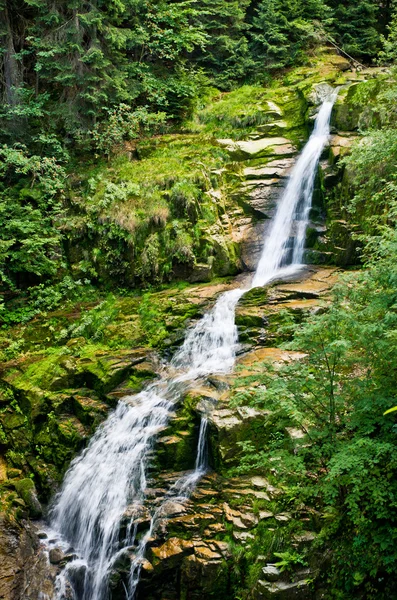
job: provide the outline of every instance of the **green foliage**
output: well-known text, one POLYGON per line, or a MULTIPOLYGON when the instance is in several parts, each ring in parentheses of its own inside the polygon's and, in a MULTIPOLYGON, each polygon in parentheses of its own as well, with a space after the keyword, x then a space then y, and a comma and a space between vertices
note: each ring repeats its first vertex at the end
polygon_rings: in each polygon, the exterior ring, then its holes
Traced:
POLYGON ((242 135, 246 136, 249 131, 259 125, 269 122, 268 108, 266 102, 266 90, 262 87, 257 86, 245 85, 233 91, 226 95, 216 94, 207 105, 204 109, 198 112, 197 119, 203 130, 209 133, 211 132, 220 137, 227 137, 233 134, 237 139, 242 135))
POLYGON ((277 558, 282 559, 275 563, 275 566, 278 567, 281 572, 286 571, 291 571, 294 567, 298 566, 306 566, 307 564, 304 558, 298 552, 292 552, 287 551, 283 552, 275 552, 274 555, 277 558))
POLYGON ((94 126, 91 132, 91 135, 95 149, 99 152, 108 156, 119 148, 123 141, 129 141, 138 138, 143 135, 152 135, 158 132, 164 125, 166 117, 166 113, 149 113, 145 107, 133 111, 130 106, 121 103, 117 108, 108 110, 108 119, 101 122, 94 126))
MULTIPOLYGON (((119 285, 162 283, 185 273, 186 268, 191 267, 197 262, 206 262, 212 256, 222 255, 222 261, 234 259, 232 253, 217 246, 208 234, 208 227, 217 221, 219 209, 206 192, 220 183, 220 176, 210 172, 222 166, 227 160, 226 153, 204 136, 166 136, 139 141, 137 148, 138 160, 132 160, 124 155, 113 158, 108 164, 87 171, 79 187, 81 195, 73 197, 71 205, 72 218, 76 223, 75 228, 70 227, 71 221, 70 217, 65 224, 76 275, 82 278, 98 280, 102 283, 117 279, 119 285), (78 238, 83 227, 87 246, 85 253, 74 251, 74 235, 78 238)), ((81 241, 76 238, 76 244, 81 248, 81 241)))
POLYGON ((0 235, 0 276, 3 286, 7 285, 13 288, 27 283, 38 282, 42 278, 54 275, 61 266, 62 252, 60 245, 60 235, 55 223, 61 213, 62 207, 58 197, 63 191, 65 176, 64 170, 54 158, 40 157, 36 155, 30 155, 26 148, 22 146, 11 147, 3 146, 0 150, 0 220, 3 224, 0 235))
POLYGON ((387 36, 381 36, 381 40, 382 48, 379 53, 378 57, 378 61, 382 64, 395 64, 397 61, 397 11, 395 11, 392 16, 392 18, 387 28, 387 36))
POLYGON ((59 339, 63 341, 67 339, 74 338, 83 337, 87 340, 98 341, 102 339, 107 326, 113 322, 117 316, 119 311, 115 305, 115 298, 111 294, 107 299, 101 302, 96 306, 85 313, 79 321, 71 325, 66 329, 61 330, 59 334, 59 339))
MULTIPOLYGON (((312 0, 308 2, 300 3, 293 0, 286 1, 276 0, 261 0, 258 4, 253 16, 250 34, 250 49, 254 58, 256 67, 271 71, 290 65, 295 65, 304 62, 309 47, 319 41, 318 25, 312 23, 319 18, 325 25, 331 15, 331 11, 322 0, 312 0)), ((259 79, 262 74, 258 74, 259 79)))
POLYGON ((163 323, 159 320, 160 310, 158 306, 153 301, 152 294, 148 293, 143 296, 139 306, 138 313, 140 317, 145 335, 150 345, 156 345, 166 338, 168 334, 167 330, 163 323))
MULTIPOLYGON (((349 186, 349 197, 346 203, 347 210, 361 227, 361 233, 374 235, 380 233, 383 227, 395 223, 395 209, 397 194, 395 171, 397 166, 396 160, 397 152, 397 114, 394 106, 397 93, 397 87, 395 77, 377 86, 375 82, 357 86, 353 99, 369 116, 369 120, 372 125, 377 125, 379 129, 370 129, 362 140, 353 147, 351 153, 343 159, 343 164, 346 168, 345 179, 349 186), (368 103, 364 109, 366 99, 368 103)), ((366 244, 367 238, 362 239, 366 244)))
MULTIPOLYGON (((333 9, 334 29, 338 41, 345 51, 357 58, 366 60, 375 58, 380 48, 380 26, 379 21, 384 17, 385 5, 377 0, 359 0, 353 3, 347 3, 340 0, 328 0, 328 5, 333 9)), ((389 15, 385 15, 386 20, 389 15)))
POLYGON ((332 547, 333 559, 329 585, 348 594, 357 587, 367 592, 369 598, 386 598, 395 581, 396 540, 388 525, 397 518, 395 501, 397 466, 395 458, 395 428, 392 420, 383 414, 396 401, 395 374, 397 355, 394 340, 397 329, 395 306, 397 294, 396 281, 397 232, 394 223, 384 229, 376 244, 369 243, 366 249, 367 266, 361 273, 348 276, 335 290, 330 310, 297 327, 292 347, 301 351, 307 356, 274 371, 266 365, 261 381, 261 391, 242 400, 273 411, 279 420, 278 429, 286 416, 290 426, 300 427, 307 435, 294 443, 294 456, 287 458, 284 438, 275 439, 266 450, 256 454, 253 448, 246 446, 241 468, 260 468, 277 472, 277 481, 293 490, 297 502, 312 503, 333 515, 322 529, 321 539, 332 547), (298 466, 298 456, 301 468, 291 469, 289 463, 293 459, 298 466), (382 577, 390 578, 385 590, 381 585, 382 577))

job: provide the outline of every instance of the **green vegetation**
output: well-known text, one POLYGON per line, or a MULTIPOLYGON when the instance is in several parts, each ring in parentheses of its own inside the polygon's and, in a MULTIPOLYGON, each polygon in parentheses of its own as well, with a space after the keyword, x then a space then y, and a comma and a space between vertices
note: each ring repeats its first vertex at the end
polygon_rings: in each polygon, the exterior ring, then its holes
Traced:
MULTIPOLYGON (((396 429, 394 413, 396 400, 395 372, 397 364, 395 339, 397 323, 395 311, 397 290, 396 258, 397 242, 395 179, 396 135, 394 114, 389 113, 383 127, 366 133, 342 162, 345 171, 342 183, 346 214, 356 224, 364 268, 361 272, 344 276, 333 292, 332 303, 326 311, 295 327, 293 341, 287 342, 284 347, 304 352, 305 357, 284 366, 274 367, 264 362, 263 373, 237 381, 234 402, 272 410, 272 418, 266 422, 266 432, 273 431, 263 450, 248 440, 242 444, 243 455, 237 472, 244 473, 256 470, 270 475, 275 484, 286 489, 282 507, 298 516, 303 507, 320 518, 312 526, 319 533, 313 548, 323 553, 330 549, 330 567, 321 572, 331 597, 387 599, 393 596, 396 583, 396 539, 393 525, 396 519, 396 429), (296 428, 302 434, 291 440, 285 432, 285 426, 296 428), (350 196, 346 193, 346 180, 349 186, 350 196)), ((382 115, 388 99, 395 93, 396 83, 380 94, 370 109, 382 115)))
MULTIPOLYGON (((121 395, 134 393, 157 375, 153 351, 166 358, 180 344, 187 326, 207 308, 207 289, 200 282, 239 273, 244 267, 239 241, 249 216, 255 224, 259 211, 245 203, 248 192, 242 188, 244 167, 264 166, 263 158, 248 158, 245 165, 230 143, 267 137, 284 137, 299 148, 309 133, 313 84, 328 82, 342 86, 333 119, 336 130, 358 133, 359 140, 333 157, 331 177, 317 183, 327 207, 328 239, 312 227, 314 251, 337 255, 348 236, 363 269, 344 276, 333 291, 332 302, 306 318, 308 310, 267 311, 268 290, 252 290, 238 306, 236 318, 243 343, 276 344, 304 354, 283 366, 267 364, 235 380, 230 399, 231 410, 247 404, 264 411, 230 439, 237 449, 230 475, 262 474, 283 493, 269 501, 254 499, 255 514, 271 509, 271 527, 260 520, 247 547, 226 532, 235 561, 234 587, 243 599, 261 577, 258 555, 274 561, 287 577, 309 566, 331 599, 392 599, 397 585, 396 483, 397 255, 397 103, 396 64, 397 16, 395 1, 287 0, 186 0, 125 0, 93 3, 38 0, 0 0, 0 370, 0 509, 18 520, 41 515, 40 501, 47 502, 71 462, 121 395), (341 74, 350 65, 336 53, 334 44, 363 64, 379 66, 370 72, 341 74), (310 550, 295 541, 308 528, 317 534, 310 550), (261 340, 264 318, 267 322, 266 341, 261 340), (284 510, 284 521, 274 517, 284 510)), ((170 433, 180 438, 177 444, 159 448, 157 468, 188 468, 197 430, 196 398, 187 398, 170 433)), ((229 506, 243 507, 245 498, 233 497, 229 506)), ((218 381, 216 394, 226 393, 218 381)))
MULTIPOLYGON (((391 5, 372 0, 362 0, 351 8, 336 0, 315 0, 305 3, 259 0, 253 3, 199 1, 177 4, 164 0, 150 4, 145 0, 90 4, 68 2, 61 4, 41 0, 16 3, 12 0, 3 0, 0 6, 3 26, 0 32, 3 48, 0 78, 1 98, 0 198, 2 220, 7 212, 7 226, 1 230, 0 263, 3 290, 22 290, 40 283, 57 283, 70 269, 75 280, 85 271, 86 278, 102 284, 107 277, 118 278, 122 286, 142 280, 159 281, 172 278, 174 270, 182 272, 216 252, 200 234, 208 225, 208 206, 197 209, 210 181, 203 182, 203 172, 211 165, 201 157, 217 153, 208 140, 195 140, 202 149, 185 162, 187 139, 159 141, 169 149, 156 150, 152 159, 128 170, 128 180, 104 176, 101 161, 93 169, 92 152, 100 160, 129 148, 141 158, 152 152, 151 144, 140 148, 137 139, 181 127, 212 95, 215 101, 192 119, 204 134, 239 137, 267 123, 262 84, 286 67, 304 64, 318 42, 333 36, 353 55, 372 59, 383 45, 382 59, 390 62, 394 23, 391 19, 391 5), (75 241, 74 236, 87 234, 86 244, 100 257, 93 256, 75 271, 68 251, 75 241), (187 223, 159 230, 169 215, 180 217, 176 206, 181 188, 170 192, 171 208, 163 191, 171 187, 167 168, 174 182, 185 188, 179 209, 191 213, 187 223), (226 91, 244 83, 248 84, 219 102, 211 85, 226 91), (136 180, 158 168, 160 181, 148 185, 136 180), (78 190, 80 179, 89 189, 78 190), (133 208, 130 203, 134 196, 140 197, 133 208), (112 265, 110 273, 105 272, 104 264, 112 265), (147 249, 142 255, 142 245, 147 240, 147 249), (137 177, 131 176, 131 170, 140 171, 137 177), (131 261, 138 260, 131 274, 131 261)), ((301 139, 305 120, 296 124, 296 140, 301 139)))

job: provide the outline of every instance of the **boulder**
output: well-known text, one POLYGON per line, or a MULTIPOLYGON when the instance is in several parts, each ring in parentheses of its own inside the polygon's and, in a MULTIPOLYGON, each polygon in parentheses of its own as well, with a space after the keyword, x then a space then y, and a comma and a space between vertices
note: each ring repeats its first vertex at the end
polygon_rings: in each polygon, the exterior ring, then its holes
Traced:
POLYGON ((217 139, 218 143, 225 148, 234 160, 243 160, 274 156, 280 156, 285 157, 292 156, 296 153, 296 149, 287 138, 281 137, 267 137, 256 140, 242 141, 234 141, 230 139, 217 139))
POLYGON ((319 105, 328 97, 334 92, 335 88, 325 82, 320 82, 322 83, 315 84, 312 89, 308 96, 309 102, 315 105, 319 105))
POLYGON ((235 144, 242 154, 247 158, 257 158, 274 155, 279 156, 290 156, 296 154, 296 149, 287 138, 281 137, 272 137, 268 138, 264 138, 250 141, 240 141, 235 143, 235 144))
POLYGON ((177 567, 183 556, 193 554, 194 550, 194 545, 192 541, 172 537, 159 547, 151 547, 149 555, 149 559, 153 566, 158 569, 160 564, 162 569, 169 569, 177 567))
POLYGON ((243 172, 244 175, 247 180, 255 179, 280 178, 287 178, 291 169, 295 163, 295 158, 284 158, 268 162, 265 166, 260 165, 251 167, 246 167, 243 172))
POLYGON ((62 562, 64 558, 64 552, 58 547, 54 547, 56 548, 51 548, 49 552, 49 560, 51 564, 55 564, 56 565, 62 562))
POLYGON ((302 580, 292 583, 281 581, 275 581, 275 582, 259 580, 253 595, 256 600, 309 600, 314 597, 314 593, 306 580, 302 580))
POLYGON ((189 276, 189 280, 191 283, 202 282, 208 282, 212 280, 213 274, 213 268, 211 264, 203 263, 197 263, 193 268, 191 273, 189 276))
POLYGON ((253 436, 252 433, 255 428, 263 428, 264 420, 269 414, 269 411, 259 410, 249 407, 240 407, 237 409, 219 408, 211 411, 208 416, 210 427, 210 435, 209 437, 211 452, 218 466, 236 464, 241 451, 238 442, 253 436))
POLYGON ((266 566, 262 568, 262 571, 263 577, 267 580, 265 581, 274 582, 279 580, 281 576, 281 572, 280 571, 276 566, 271 564, 267 564, 266 566))
POLYGON ((0 513, 0 594, 1 600, 37 600, 41 598, 54 598, 56 569, 49 564, 46 553, 40 545, 34 529, 29 523, 18 524, 9 519, 4 513, 0 513))
POLYGON ((29 512, 32 518, 38 518, 42 516, 42 508, 38 498, 35 486, 32 479, 27 478, 15 482, 15 488, 19 496, 23 499, 29 510, 29 512))

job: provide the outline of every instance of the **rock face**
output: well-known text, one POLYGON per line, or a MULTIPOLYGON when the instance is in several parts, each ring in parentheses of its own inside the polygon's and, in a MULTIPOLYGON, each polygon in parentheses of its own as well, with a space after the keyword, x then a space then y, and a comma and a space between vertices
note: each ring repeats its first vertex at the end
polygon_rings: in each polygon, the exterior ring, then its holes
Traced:
POLYGON ((40 549, 35 530, 29 523, 23 522, 19 524, 11 521, 4 513, 0 513, 0 600, 38 600, 42 598, 53 598, 54 590, 54 574, 45 555, 40 549))

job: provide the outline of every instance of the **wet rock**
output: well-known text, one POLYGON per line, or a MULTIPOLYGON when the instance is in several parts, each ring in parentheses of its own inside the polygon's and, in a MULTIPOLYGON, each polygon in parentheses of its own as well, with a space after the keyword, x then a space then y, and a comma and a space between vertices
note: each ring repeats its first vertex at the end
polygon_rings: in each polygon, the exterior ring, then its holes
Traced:
POLYGON ((221 560, 222 558, 221 554, 218 552, 211 550, 206 544, 205 546, 202 542, 198 542, 194 544, 194 550, 195 554, 198 558, 206 560, 206 561, 211 560, 221 560))
POLYGON ((312 91, 308 95, 308 101, 315 105, 319 105, 334 92, 334 87, 330 86, 327 82, 322 82, 314 85, 312 91))
POLYGON ((58 564, 62 561, 64 560, 65 555, 63 551, 59 548, 51 548, 49 552, 49 560, 51 564, 58 564))
POLYGON ((296 581, 298 582, 290 583, 280 581, 274 582, 259 580, 254 595, 255 599, 262 600, 310 600, 313 596, 313 592, 306 580, 296 581))
POLYGON ((165 517, 167 518, 174 517, 177 515, 185 515, 187 512, 187 508, 183 504, 179 503, 169 500, 162 505, 158 513, 160 517, 165 517))
POLYGON ((33 527, 27 521, 21 525, 16 523, 3 513, 0 513, 0 596, 2 600, 37 600, 41 597, 53 598, 54 591, 55 571, 48 562, 46 554, 40 546, 33 527))
POLYGON ((167 540, 165 543, 158 547, 151 547, 149 558, 155 568, 160 562, 162 567, 168 569, 176 567, 180 562, 182 557, 194 553, 194 544, 190 541, 174 537, 167 540))
POLYGON ((121 530, 120 532, 122 537, 125 537, 127 528, 128 528, 132 522, 135 528, 137 532, 139 532, 146 529, 150 526, 151 518, 150 510, 145 506, 138 503, 134 503, 127 508, 122 517, 121 524, 121 530))
POLYGON ((269 564, 262 568, 262 572, 263 576, 266 580, 271 582, 278 581, 281 576, 281 572, 275 565, 269 564))
POLYGON ((216 388, 215 389, 222 392, 230 388, 230 383, 227 377, 225 376, 219 375, 215 375, 217 376, 212 376, 208 377, 207 381, 212 385, 216 388))
POLYGON ((32 518, 38 518, 42 516, 42 508, 37 496, 35 485, 31 479, 26 478, 15 482, 15 488, 17 492, 26 504, 29 510, 29 512, 32 518))

